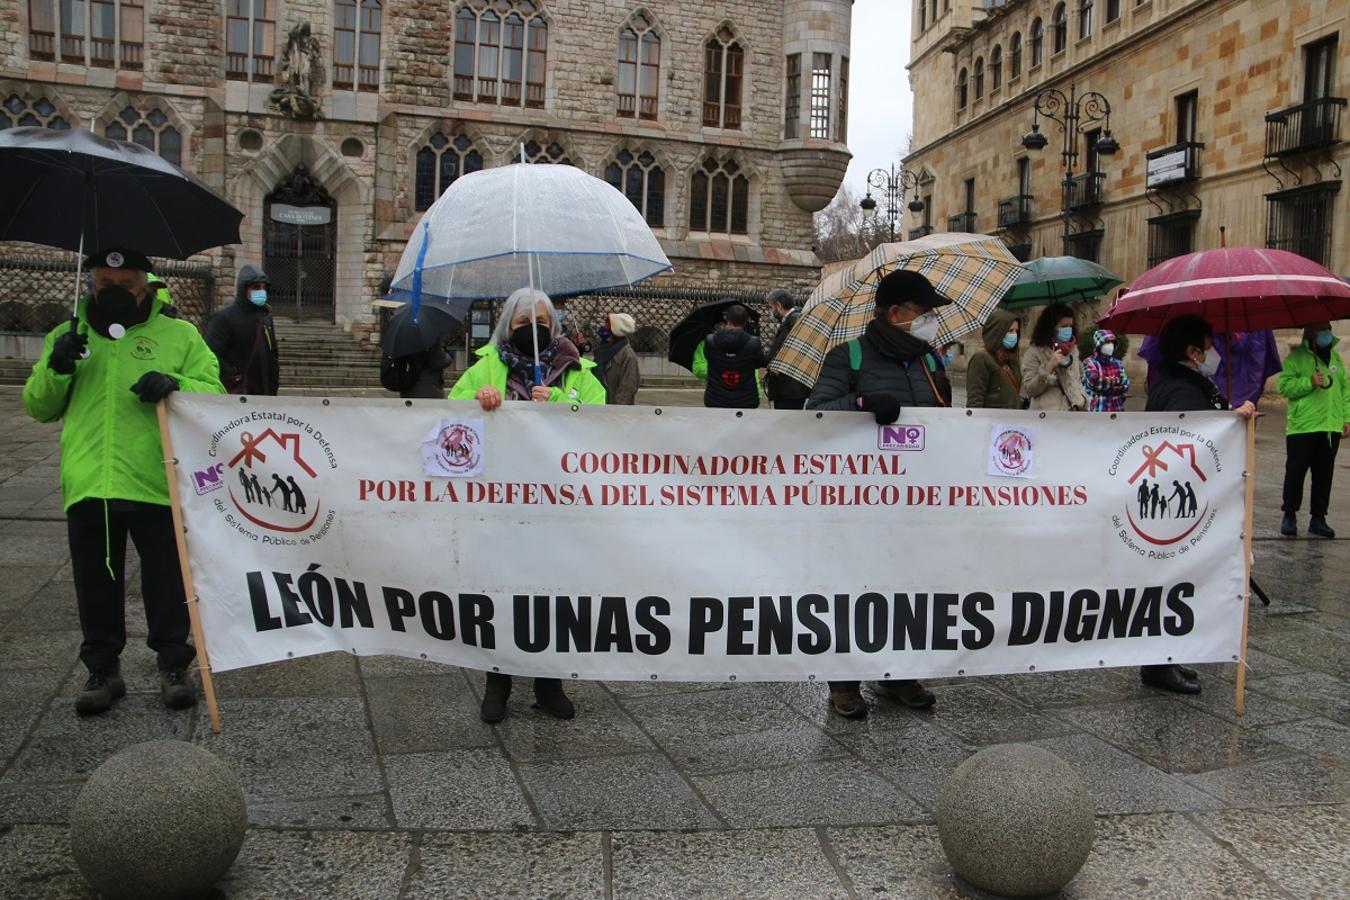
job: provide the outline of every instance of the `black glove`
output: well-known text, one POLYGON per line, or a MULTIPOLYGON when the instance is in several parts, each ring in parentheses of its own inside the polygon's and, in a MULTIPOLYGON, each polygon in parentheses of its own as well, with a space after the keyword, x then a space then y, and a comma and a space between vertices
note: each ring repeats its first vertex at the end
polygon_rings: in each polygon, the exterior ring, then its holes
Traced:
POLYGON ((859 409, 873 413, 877 424, 881 425, 892 424, 898 419, 900 412, 900 403, 893 395, 884 393, 859 397, 859 409))
POLYGON ((71 375, 75 373, 76 367, 76 362, 82 358, 87 346, 88 339, 86 334, 68 330, 60 335, 54 342, 48 360, 50 368, 60 374, 71 375))
POLYGON ((156 403, 175 391, 179 390, 179 385, 176 379, 169 375, 152 371, 144 374, 130 390, 138 395, 143 402, 156 403))

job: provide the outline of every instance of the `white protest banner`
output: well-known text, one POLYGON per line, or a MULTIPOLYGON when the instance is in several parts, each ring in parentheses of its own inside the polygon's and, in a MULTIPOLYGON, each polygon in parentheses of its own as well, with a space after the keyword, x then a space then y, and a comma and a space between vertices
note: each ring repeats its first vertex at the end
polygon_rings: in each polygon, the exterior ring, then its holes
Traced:
POLYGON ((1244 607, 1244 427, 1233 414, 1105 414, 905 409, 896 425, 879 427, 865 414, 508 404, 487 414, 471 403, 177 395, 168 406, 191 568, 213 669, 223 670, 331 651, 399 655, 516 674, 606 679, 791 680, 965 675, 1237 659, 1244 607), (995 428, 1017 430, 1034 465, 1021 477, 989 475, 990 440, 995 428), (481 475, 433 477, 424 472, 423 442, 447 434, 440 470, 481 475))

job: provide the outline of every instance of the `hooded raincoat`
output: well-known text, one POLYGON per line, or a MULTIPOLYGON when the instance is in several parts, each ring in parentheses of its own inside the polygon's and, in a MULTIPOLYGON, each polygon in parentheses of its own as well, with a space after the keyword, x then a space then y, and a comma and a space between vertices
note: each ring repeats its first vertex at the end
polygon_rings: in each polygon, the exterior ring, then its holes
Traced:
POLYGON ((182 391, 223 394, 217 361, 192 323, 162 314, 162 299, 150 296, 151 310, 145 322, 131 326, 121 340, 110 340, 87 327, 87 297, 78 306, 79 330, 87 334, 90 357, 77 362, 74 375, 62 375, 47 363, 56 338, 71 326, 64 322, 46 336, 43 351, 25 385, 22 400, 29 415, 40 422, 62 421, 60 474, 64 508, 88 498, 117 499, 164 505, 170 503, 155 405, 141 401, 130 389, 146 372, 160 372, 176 378, 182 391))
POLYGON ((1020 365, 1017 350, 1007 351, 1002 346, 1002 340, 1017 319, 1011 314, 1001 310, 995 310, 983 327, 982 336, 984 349, 971 357, 967 369, 967 408, 981 408, 1020 409, 1020 365))
POLYGON ((1318 353, 1306 339, 1290 351, 1284 362, 1283 370, 1278 380, 1278 391, 1289 403, 1286 433, 1290 435, 1325 432, 1340 434, 1345 424, 1350 421, 1350 382, 1343 359, 1336 349, 1340 341, 1338 337, 1327 350, 1318 353), (1331 380, 1327 388, 1314 387, 1312 377, 1315 371, 1321 371, 1331 380))
POLYGON ((262 270, 246 264, 237 272, 235 302, 215 312, 208 323, 205 332, 206 343, 218 358, 222 382, 230 392, 257 395, 277 395, 279 383, 279 356, 271 313, 269 305, 257 306, 247 297, 247 286, 256 282, 270 283, 268 277, 262 270))

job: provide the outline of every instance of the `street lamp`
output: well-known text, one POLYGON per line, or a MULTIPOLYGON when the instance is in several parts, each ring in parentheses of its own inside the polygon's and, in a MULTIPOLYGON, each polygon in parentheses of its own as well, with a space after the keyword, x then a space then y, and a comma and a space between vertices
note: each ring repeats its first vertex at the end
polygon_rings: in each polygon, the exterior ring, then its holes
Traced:
POLYGON ((919 214, 926 207, 917 194, 919 183, 918 175, 905 170, 897 170, 893 164, 887 169, 876 168, 866 176, 869 189, 860 206, 869 221, 875 218, 879 210, 885 216, 890 242, 896 241, 896 228, 902 213, 901 207, 905 189, 912 189, 915 195, 906 207, 911 211, 919 214), (872 196, 872 189, 876 189, 881 197, 880 202, 872 196))
POLYGON ((1074 187, 1074 169, 1079 156, 1079 138, 1086 126, 1100 122, 1103 132, 1092 147, 1098 155, 1113 156, 1121 149, 1118 141, 1112 136, 1109 119, 1111 108, 1107 99, 1098 92, 1077 93, 1075 84, 1071 83, 1067 97, 1060 89, 1048 88, 1038 93, 1035 99, 1032 128, 1022 139, 1022 144, 1027 150, 1036 151, 1044 149, 1049 143, 1048 138, 1041 133, 1039 120, 1042 116, 1058 125, 1063 136, 1061 155, 1065 171, 1062 186, 1061 216, 1063 224, 1063 254, 1069 255, 1071 227, 1071 198, 1074 187))

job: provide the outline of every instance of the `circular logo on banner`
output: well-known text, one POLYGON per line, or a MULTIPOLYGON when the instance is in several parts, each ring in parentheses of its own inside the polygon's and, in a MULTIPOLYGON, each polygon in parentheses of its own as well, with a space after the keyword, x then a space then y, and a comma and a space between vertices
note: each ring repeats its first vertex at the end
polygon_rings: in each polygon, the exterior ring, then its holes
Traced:
MULTIPOLYGON (((236 435, 237 450, 228 459, 221 476, 235 511, 250 525, 278 538, 299 538, 312 534, 325 512, 318 488, 318 467, 329 465, 329 459, 315 433, 303 426, 292 428, 274 426, 258 431, 241 431, 236 435)), ((283 540, 271 540, 276 543, 288 542, 283 540)))
POLYGON ((1207 533, 1214 516, 1209 487, 1211 477, 1219 468, 1214 443, 1178 426, 1136 434, 1119 450, 1110 474, 1124 481, 1126 488, 1123 509, 1113 517, 1120 539, 1138 553, 1153 558, 1168 558, 1198 543, 1207 533))
POLYGON ((992 464, 998 473, 1009 476, 1020 476, 1026 474, 1031 466, 1033 458, 1033 442, 1029 433, 1020 429, 1006 428, 994 436, 991 457, 992 464))
POLYGON ((477 429, 465 423, 446 423, 440 430, 430 451, 434 456, 435 462, 448 476, 465 475, 475 472, 481 467, 483 443, 482 438, 477 429))

